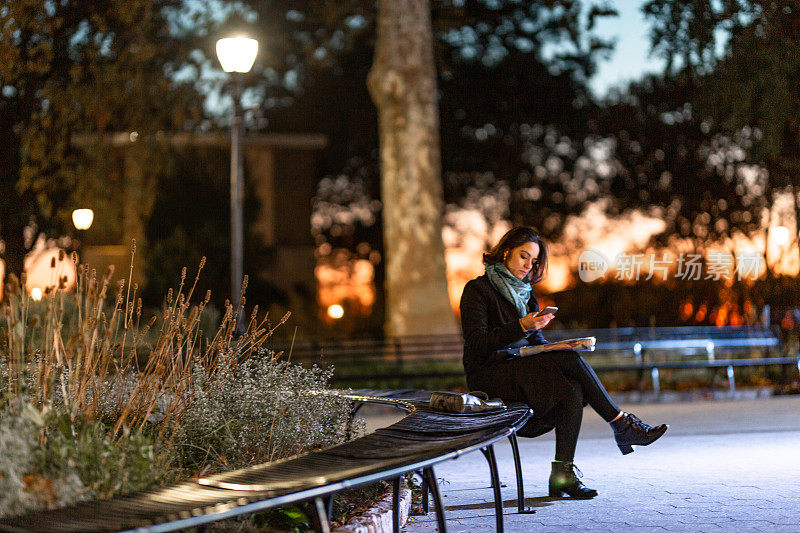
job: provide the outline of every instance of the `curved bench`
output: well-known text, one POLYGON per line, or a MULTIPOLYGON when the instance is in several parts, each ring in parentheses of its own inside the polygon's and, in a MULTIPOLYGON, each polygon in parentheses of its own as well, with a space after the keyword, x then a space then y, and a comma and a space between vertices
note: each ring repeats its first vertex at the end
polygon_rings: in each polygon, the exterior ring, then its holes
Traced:
POLYGON ((511 405, 504 409, 473 414, 452 414, 429 411, 424 404, 389 398, 368 397, 350 394, 346 396, 355 402, 384 403, 409 411, 409 415, 392 425, 365 436, 325 450, 181 483, 109 500, 87 502, 53 510, 0 519, 0 531, 138 531, 163 532, 203 526, 213 522, 283 505, 301 502, 312 502, 312 516, 317 531, 328 532, 332 497, 337 491, 382 480, 394 480, 394 529, 399 532, 399 495, 400 477, 407 473, 420 471, 434 498, 440 532, 446 532, 444 512, 433 469, 435 464, 477 450, 483 450, 489 463, 494 492, 498 531, 502 531, 502 501, 493 444, 512 435, 525 424, 533 412, 525 405, 511 405))

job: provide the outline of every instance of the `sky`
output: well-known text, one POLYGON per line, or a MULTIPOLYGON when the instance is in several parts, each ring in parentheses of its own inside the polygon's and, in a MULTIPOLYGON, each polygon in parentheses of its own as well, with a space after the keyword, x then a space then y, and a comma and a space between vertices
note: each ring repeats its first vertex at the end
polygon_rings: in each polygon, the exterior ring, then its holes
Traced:
POLYGON ((591 79, 590 86, 597 97, 605 96, 612 87, 624 87, 627 82, 641 77, 645 73, 662 71, 665 62, 658 58, 649 56, 650 44, 648 33, 648 26, 641 11, 642 0, 617 0, 612 3, 619 12, 619 17, 605 17, 599 20, 596 31, 599 36, 616 39, 616 46, 609 60, 600 62, 597 74, 591 79))

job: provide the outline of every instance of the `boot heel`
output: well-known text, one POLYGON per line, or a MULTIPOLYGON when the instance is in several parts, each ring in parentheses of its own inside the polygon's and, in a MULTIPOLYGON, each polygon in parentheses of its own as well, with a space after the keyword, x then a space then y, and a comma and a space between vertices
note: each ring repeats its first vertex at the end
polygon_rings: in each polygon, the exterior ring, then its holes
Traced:
POLYGON ((632 453, 634 450, 633 446, 629 445, 624 445, 620 444, 618 446, 622 454, 625 455, 632 453))
POLYGON ((550 486, 549 491, 549 496, 552 497, 559 498, 563 496, 563 491, 559 489, 550 486))

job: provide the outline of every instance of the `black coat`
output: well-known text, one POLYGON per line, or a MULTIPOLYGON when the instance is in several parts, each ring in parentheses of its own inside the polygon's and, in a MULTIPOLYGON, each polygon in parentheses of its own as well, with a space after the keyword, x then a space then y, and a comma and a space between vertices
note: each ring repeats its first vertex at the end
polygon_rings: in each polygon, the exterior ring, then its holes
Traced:
MULTIPOLYGON (((547 343, 540 329, 525 332, 520 324, 516 306, 506 299, 490 282, 488 276, 485 274, 466 283, 460 302, 461 319, 464 344, 463 363, 467 374, 482 367, 491 358, 493 353, 502 349, 547 343)), ((539 304, 532 292, 528 304, 529 311, 539 311, 539 304)))
MULTIPOLYGON (((494 354, 496 350, 547 343, 540 329, 524 332, 520 324, 517 309, 495 288, 485 274, 468 282, 463 292, 460 303, 462 329, 464 340, 463 364, 470 390, 479 390, 509 402, 523 402, 532 407, 538 416, 547 413, 565 394, 572 385, 560 369, 554 352, 540 354, 508 360, 503 356, 494 354)), ((530 311, 539 311, 539 305, 532 293, 528 305, 530 311)))

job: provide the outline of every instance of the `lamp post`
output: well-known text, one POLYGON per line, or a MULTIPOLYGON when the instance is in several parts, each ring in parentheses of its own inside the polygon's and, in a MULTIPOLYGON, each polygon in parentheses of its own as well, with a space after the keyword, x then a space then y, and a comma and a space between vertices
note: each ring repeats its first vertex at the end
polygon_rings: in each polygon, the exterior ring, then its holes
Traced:
POLYGON ((87 230, 92 225, 94 214, 91 209, 77 209, 72 212, 72 218, 74 226, 79 230, 87 230))
POLYGON ((76 249, 82 256, 84 249, 84 239, 87 231, 92 225, 94 217, 94 213, 92 209, 84 208, 77 209, 72 212, 72 220, 75 227, 78 231, 79 238, 76 249))
POLYGON ((231 210, 231 299, 234 309, 238 309, 241 299, 241 286, 243 275, 243 181, 241 141, 243 130, 241 102, 241 74, 249 72, 254 62, 258 49, 258 41, 246 37, 238 36, 217 40, 216 51, 223 70, 232 74, 233 118, 231 130, 230 206, 231 210))

